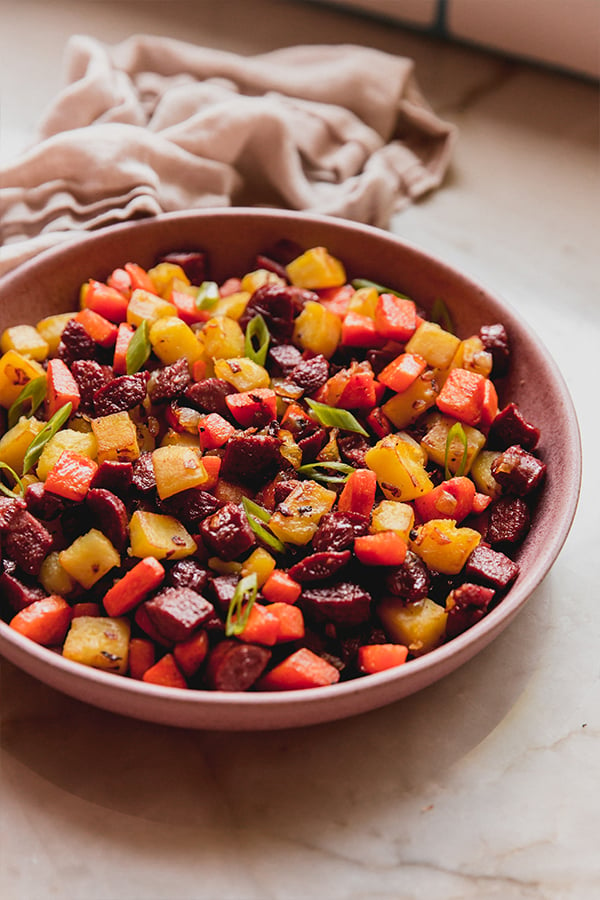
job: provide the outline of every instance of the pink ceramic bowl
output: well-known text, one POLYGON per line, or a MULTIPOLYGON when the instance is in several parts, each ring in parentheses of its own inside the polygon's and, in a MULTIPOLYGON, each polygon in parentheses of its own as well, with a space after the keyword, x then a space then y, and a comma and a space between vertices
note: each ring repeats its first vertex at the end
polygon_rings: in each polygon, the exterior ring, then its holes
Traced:
POLYGON ((118 713, 165 724, 197 728, 238 730, 285 728, 338 719, 377 708, 422 689, 456 669, 492 641, 517 614, 553 564, 571 527, 577 503, 581 470, 581 449, 575 412, 562 377, 543 346, 509 306, 449 266, 383 231, 327 218, 273 210, 227 209, 168 215, 109 228, 44 254, 14 272, 0 283, 0 328, 26 321, 34 324, 44 316, 76 307, 79 285, 91 276, 104 280, 114 268, 132 260, 148 267, 166 251, 202 248, 210 252, 213 277, 218 280, 251 269, 255 255, 284 237, 305 247, 323 245, 346 263, 350 276, 366 277, 404 291, 427 310, 441 296, 450 310, 459 336, 476 333, 481 324, 503 322, 508 331, 512 349, 512 366, 505 392, 542 431, 539 453, 548 466, 547 482, 534 518, 534 525, 518 556, 522 573, 503 601, 474 627, 440 648, 399 668, 328 687, 277 694, 186 691, 150 685, 78 665, 26 639, 0 621, 0 650, 6 658, 43 682, 74 697, 118 713))

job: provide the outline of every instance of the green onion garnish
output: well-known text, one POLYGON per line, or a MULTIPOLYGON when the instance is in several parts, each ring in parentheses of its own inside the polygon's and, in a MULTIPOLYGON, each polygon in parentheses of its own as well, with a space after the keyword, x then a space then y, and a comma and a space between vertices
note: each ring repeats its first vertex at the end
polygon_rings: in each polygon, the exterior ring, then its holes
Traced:
POLYGON ((7 471, 14 481, 15 487, 19 490, 12 490, 0 480, 0 492, 9 497, 18 499, 23 497, 25 493, 25 489, 21 480, 17 474, 7 463, 0 461, 0 470, 4 470, 7 471))
POLYGON ((150 355, 151 351, 148 323, 145 319, 140 324, 136 329, 128 345, 126 355, 126 367, 128 375, 135 374, 144 366, 150 355))
POLYGON ((451 455, 451 446, 455 439, 459 439, 463 447, 463 453, 461 462, 456 473, 457 478, 462 476, 465 470, 468 456, 468 444, 466 435, 463 427, 460 422, 456 422, 448 431, 446 442, 444 463, 445 475, 446 480, 450 479, 452 475, 449 467, 452 460, 451 455))
POLYGON ((258 590, 256 573, 252 573, 239 581, 229 605, 225 626, 225 634, 229 637, 240 635, 244 630, 247 624, 250 613, 256 599, 258 590))
POLYGON ((365 288, 374 288, 379 294, 384 293, 390 294, 405 299, 410 299, 407 295, 389 288, 367 279, 354 279, 351 283, 353 287, 357 290, 365 288))
POLYGON ((70 401, 55 413, 33 440, 29 446, 25 454, 23 466, 23 474, 25 475, 38 461, 45 446, 52 437, 59 431, 62 426, 70 417, 72 410, 72 404, 70 401))
POLYGON ((448 308, 445 302, 441 298, 437 298, 434 302, 429 320, 439 325, 445 330, 453 334, 455 333, 454 324, 448 308))
POLYGON ((197 310, 211 310, 218 302, 220 298, 218 283, 212 281, 204 281, 200 286, 196 295, 195 304, 197 310))
POLYGON ((269 512, 248 498, 242 497, 242 503, 251 529, 260 540, 276 552, 285 553, 286 551, 285 545, 261 523, 268 523, 271 516, 269 512))
POLYGON ((342 430, 355 432, 368 437, 368 433, 352 414, 347 410, 335 408, 311 399, 307 398, 306 402, 310 408, 313 418, 322 425, 326 427, 336 427, 342 430))
POLYGON ((266 361, 270 340, 270 334, 262 314, 256 314, 249 322, 246 329, 245 338, 245 356, 249 358, 259 365, 264 366, 266 361))
POLYGON ((47 380, 45 374, 29 381, 25 386, 9 409, 8 414, 8 428, 14 427, 22 415, 33 416, 46 397, 47 385, 47 380))
POLYGON ((328 462, 320 462, 302 465, 297 470, 298 474, 304 475, 315 481, 325 483, 342 483, 346 482, 350 474, 355 471, 354 467, 346 463, 334 461, 328 462), (331 474, 332 470, 341 474, 331 474))

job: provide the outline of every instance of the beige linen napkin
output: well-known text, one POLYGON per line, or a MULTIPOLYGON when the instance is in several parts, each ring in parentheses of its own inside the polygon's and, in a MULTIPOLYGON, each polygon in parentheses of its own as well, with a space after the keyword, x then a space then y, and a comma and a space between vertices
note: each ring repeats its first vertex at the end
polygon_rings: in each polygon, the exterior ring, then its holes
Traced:
POLYGON ((433 113, 416 84, 413 61, 364 47, 348 45, 297 46, 249 57, 152 36, 135 36, 111 48, 87 36, 74 36, 66 48, 67 85, 52 104, 40 128, 40 140, 20 158, 0 170, 0 274, 42 250, 92 229, 132 218, 201 207, 262 204, 341 216, 387 228, 392 213, 440 184, 448 165, 455 130, 433 113))

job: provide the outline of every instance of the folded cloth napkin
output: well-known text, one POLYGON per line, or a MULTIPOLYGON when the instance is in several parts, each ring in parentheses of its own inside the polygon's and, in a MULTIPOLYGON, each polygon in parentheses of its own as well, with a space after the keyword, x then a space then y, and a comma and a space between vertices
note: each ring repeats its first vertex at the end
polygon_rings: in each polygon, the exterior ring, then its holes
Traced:
POLYGON ((248 57, 154 36, 135 36, 111 48, 87 36, 73 36, 66 48, 67 84, 50 107, 40 129, 39 141, 14 162, 0 169, 0 274, 44 249, 96 228, 129 219, 178 210, 231 205, 269 205, 329 214, 387 227, 392 213, 440 184, 448 165, 455 129, 434 114, 416 84, 413 61, 361 46, 343 45, 296 46, 248 57))

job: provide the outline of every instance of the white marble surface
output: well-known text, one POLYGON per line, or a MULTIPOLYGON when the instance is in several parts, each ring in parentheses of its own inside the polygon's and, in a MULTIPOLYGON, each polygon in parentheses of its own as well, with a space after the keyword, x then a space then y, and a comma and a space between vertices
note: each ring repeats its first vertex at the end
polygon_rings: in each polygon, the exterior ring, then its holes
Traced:
POLYGON ((1 669, 0 786, 0 893, 9 900, 298 900, 305 897, 352 900, 587 900, 600 895, 600 651, 597 568, 599 471, 591 448, 599 439, 596 384, 599 331, 598 94, 594 85, 317 7, 265 0, 210 2, 0 2, 1 156, 11 156, 29 141, 44 106, 61 86, 60 59, 67 35, 78 30, 113 42, 136 32, 160 33, 247 53, 300 42, 356 42, 415 57, 420 84, 435 109, 461 127, 452 172, 443 189, 396 218, 392 230, 456 265, 509 300, 536 329, 561 368, 576 401, 586 453, 582 499, 573 530, 553 570, 511 627, 483 653, 443 682, 393 706, 340 723, 278 733, 234 734, 187 732, 126 720, 61 696, 4 662, 1 669))

